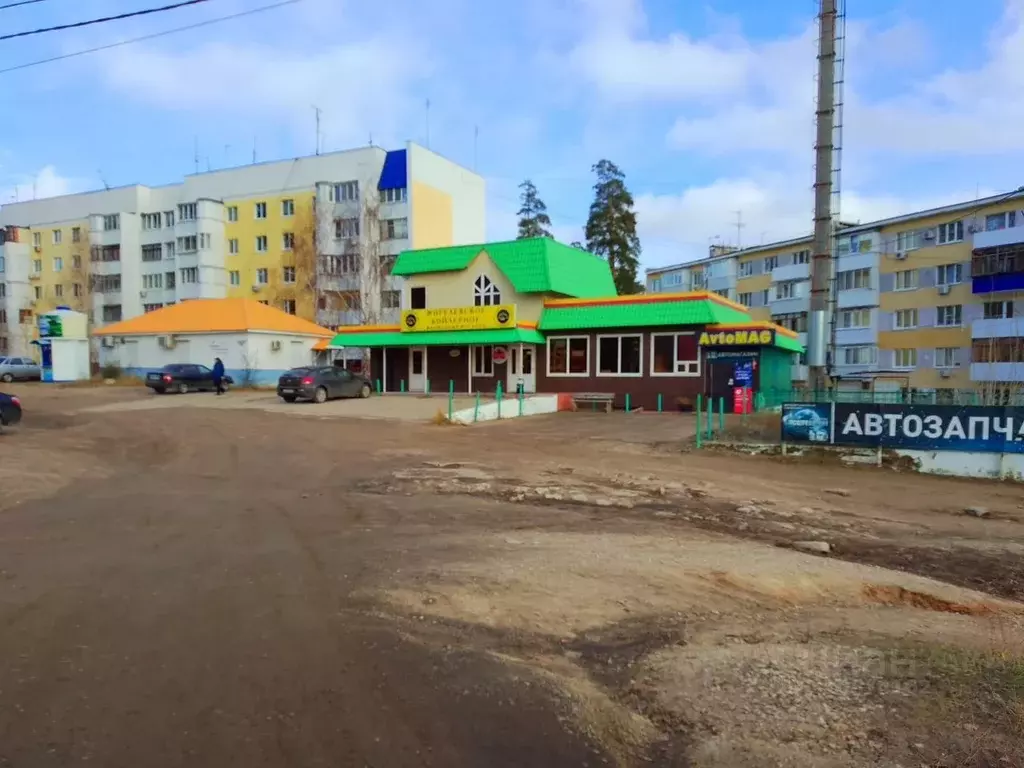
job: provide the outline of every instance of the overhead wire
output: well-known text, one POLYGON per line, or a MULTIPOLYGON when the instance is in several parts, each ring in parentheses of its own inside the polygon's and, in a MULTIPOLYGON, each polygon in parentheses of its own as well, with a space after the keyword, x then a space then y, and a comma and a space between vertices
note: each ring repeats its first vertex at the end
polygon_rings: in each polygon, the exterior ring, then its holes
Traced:
POLYGON ((1 10, 43 2, 45 0, 19 0, 18 2, 8 3, 9 4, 0 5, 0 10, 1 10))
POLYGON ((181 32, 189 31, 224 22, 272 10, 301 2, 303 0, 283 0, 275 3, 183 26, 120 41, 21 64, 1 69, 0 74, 4 74, 32 67, 120 47, 163 37, 181 32))
POLYGON ((159 7, 139 10, 100 18, 48 27, 29 30, 0 36, 0 41, 8 40, 46 33, 78 28, 170 11, 189 6, 193 6, 208 2, 210 0, 183 0, 179 2, 159 7))

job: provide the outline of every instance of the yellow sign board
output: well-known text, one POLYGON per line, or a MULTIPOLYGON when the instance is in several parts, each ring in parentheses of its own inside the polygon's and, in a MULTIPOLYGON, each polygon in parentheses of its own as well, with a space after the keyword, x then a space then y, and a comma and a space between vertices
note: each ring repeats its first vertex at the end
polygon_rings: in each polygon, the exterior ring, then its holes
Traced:
POLYGON ((515 305, 497 305, 495 306, 477 306, 408 310, 402 312, 401 331, 407 332, 487 330, 516 327, 515 305))
POLYGON ((770 330, 755 330, 744 330, 724 331, 709 333, 703 331, 698 341, 701 346, 736 346, 759 345, 774 345, 774 332, 770 330))

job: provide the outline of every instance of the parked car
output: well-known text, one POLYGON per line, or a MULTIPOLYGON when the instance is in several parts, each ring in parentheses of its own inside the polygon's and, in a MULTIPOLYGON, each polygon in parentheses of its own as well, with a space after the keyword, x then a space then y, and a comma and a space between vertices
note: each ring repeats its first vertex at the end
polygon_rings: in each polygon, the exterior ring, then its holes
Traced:
MULTIPOLYGON (((215 391, 212 370, 206 366, 194 364, 170 364, 157 371, 147 373, 145 381, 147 386, 160 395, 170 391, 180 394, 186 394, 191 391, 215 391)), ((235 381, 229 376, 224 376, 223 381, 225 389, 235 381)))
POLYGON ((0 393, 0 428, 6 427, 20 422, 22 415, 22 410, 19 398, 13 395, 0 393))
POLYGON ((279 378, 277 393, 283 400, 290 403, 300 399, 322 403, 332 398, 355 397, 368 398, 372 392, 371 384, 367 378, 338 367, 331 366, 311 367, 296 368, 288 371, 279 378))
POLYGON ((41 366, 29 357, 0 357, 0 381, 9 382, 16 380, 40 380, 42 375, 41 366))

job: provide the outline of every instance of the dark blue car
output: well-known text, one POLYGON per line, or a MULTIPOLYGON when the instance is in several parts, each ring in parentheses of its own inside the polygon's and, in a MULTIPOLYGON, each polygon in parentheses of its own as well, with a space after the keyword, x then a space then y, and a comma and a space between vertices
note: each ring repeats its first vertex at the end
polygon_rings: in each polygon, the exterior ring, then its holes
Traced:
POLYGON ((21 402, 17 396, 4 393, 0 393, 0 428, 6 427, 20 422, 22 414, 21 402))

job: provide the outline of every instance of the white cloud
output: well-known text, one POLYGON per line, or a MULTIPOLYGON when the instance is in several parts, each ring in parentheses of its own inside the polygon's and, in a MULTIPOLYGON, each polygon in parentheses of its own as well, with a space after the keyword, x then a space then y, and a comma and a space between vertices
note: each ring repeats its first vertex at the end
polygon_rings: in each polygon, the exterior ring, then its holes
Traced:
POLYGON ((5 184, 0 184, 0 205, 18 201, 25 201, 76 193, 94 186, 90 181, 61 175, 53 165, 47 165, 34 174, 20 174, 8 178, 5 184))

